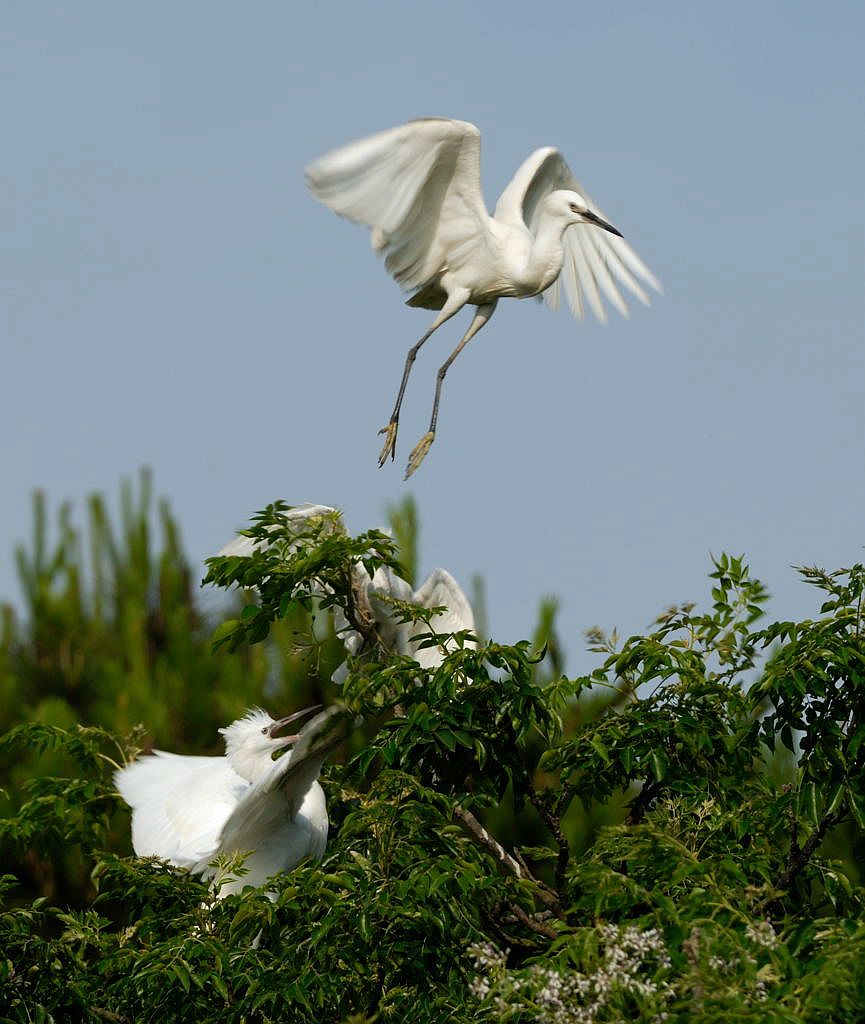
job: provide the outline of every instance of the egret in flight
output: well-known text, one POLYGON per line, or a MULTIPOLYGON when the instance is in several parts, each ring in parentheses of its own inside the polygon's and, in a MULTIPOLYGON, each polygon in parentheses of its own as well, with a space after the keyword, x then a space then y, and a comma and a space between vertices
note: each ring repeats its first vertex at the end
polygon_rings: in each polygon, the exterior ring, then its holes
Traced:
POLYGON ((487 212, 480 184, 480 132, 472 123, 442 118, 425 118, 355 141, 315 161, 305 170, 311 192, 335 212, 371 228, 373 249, 384 256, 386 269, 404 289, 413 292, 407 305, 439 311, 426 333, 409 349, 393 412, 387 425, 379 466, 395 454, 399 415, 409 375, 418 352, 433 332, 468 304, 477 308, 466 333, 438 371, 430 427, 409 455, 406 478, 418 469, 435 438, 442 383, 448 369, 465 345, 490 319, 500 298, 542 296, 556 309, 562 284, 572 312, 581 320, 587 303, 601 321, 607 320, 601 294, 626 317, 627 309, 619 285, 648 305, 649 297, 640 280, 660 292, 659 282, 584 192, 561 153, 551 146, 534 150, 499 197, 492 218, 487 212))
POLYGON ((289 870, 306 857, 320 858, 324 852, 329 828, 324 792, 317 780, 326 757, 343 740, 346 711, 334 706, 315 716, 297 735, 277 735, 286 725, 319 709, 313 707, 276 721, 260 708, 251 711, 221 730, 227 750, 224 756, 191 756, 155 751, 118 771, 114 780, 123 799, 132 807, 132 839, 137 856, 154 856, 205 877, 215 877, 219 896, 240 892, 245 885, 260 886, 275 873, 289 870), (212 862, 218 857, 245 854, 245 876, 220 875, 212 862), (274 754, 287 746, 294 748, 274 760, 274 754))

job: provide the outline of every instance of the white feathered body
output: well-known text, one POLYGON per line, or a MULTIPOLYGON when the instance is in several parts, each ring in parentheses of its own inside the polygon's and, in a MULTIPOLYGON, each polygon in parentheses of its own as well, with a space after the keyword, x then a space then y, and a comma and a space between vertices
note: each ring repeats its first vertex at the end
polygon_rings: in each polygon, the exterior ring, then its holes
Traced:
POLYGON ((527 297, 544 293, 551 307, 558 305, 558 284, 561 276, 574 315, 582 318, 584 296, 601 321, 606 319, 601 293, 626 316, 628 310, 617 286, 622 285, 642 302, 649 303, 638 277, 660 291, 658 282, 625 241, 590 222, 569 228, 565 213, 548 202, 552 194, 565 189, 579 194, 593 213, 600 215, 598 207, 587 197, 559 151, 553 147, 538 148, 524 161, 499 199, 492 218, 484 205, 480 182, 480 131, 469 122, 440 118, 422 118, 353 142, 323 157, 307 168, 307 179, 314 194, 336 212, 371 228, 373 249, 385 256, 385 266, 403 288, 416 291, 408 304, 436 309, 462 295, 464 302, 480 306, 502 297, 527 297))
POLYGON ((157 751, 120 770, 114 778, 121 796, 132 808, 132 843, 137 856, 154 856, 208 878, 215 874, 209 864, 220 855, 246 854, 244 875, 220 881, 220 894, 238 892, 246 885, 261 886, 272 874, 291 869, 306 857, 320 858, 324 853, 329 829, 324 792, 314 779, 298 793, 296 786, 283 787, 278 784, 290 765, 291 752, 275 760, 260 779, 252 783, 238 774, 226 757, 187 756, 157 751))
POLYGON ((315 161, 305 170, 310 191, 333 211, 371 229, 372 248, 385 258, 386 269, 410 295, 408 305, 439 311, 437 317, 408 352, 398 395, 384 434, 379 466, 394 458, 400 413, 410 372, 418 352, 434 332, 468 304, 477 307, 468 328, 438 373, 429 428, 409 455, 406 479, 418 469, 436 436, 442 382, 448 369, 468 342, 491 320, 500 298, 524 298, 543 294, 550 307, 557 309, 562 285, 574 316, 582 320, 586 302, 602 322, 607 320, 601 294, 626 317, 629 312, 619 287, 624 287, 646 305, 650 299, 638 278, 660 291, 657 280, 584 192, 557 148, 547 147, 532 152, 501 195, 491 218, 484 203, 480 179, 480 131, 468 122, 443 118, 423 118, 350 143, 315 161))

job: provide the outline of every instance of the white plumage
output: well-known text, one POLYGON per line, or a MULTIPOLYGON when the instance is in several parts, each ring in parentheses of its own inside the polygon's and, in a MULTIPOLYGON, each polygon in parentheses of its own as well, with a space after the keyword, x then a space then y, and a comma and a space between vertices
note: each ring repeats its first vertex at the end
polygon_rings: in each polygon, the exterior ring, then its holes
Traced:
MULTIPOLYGON (((379 567, 371 578, 363 566, 359 564, 354 567, 352 587, 358 610, 373 622, 378 640, 385 651, 414 658, 423 668, 437 668, 456 645, 448 639, 443 645, 421 646, 424 636, 432 632, 445 636, 465 631, 473 634, 475 630, 474 616, 470 603, 454 577, 444 569, 436 568, 415 592, 411 585, 387 567, 379 567), (425 609, 440 608, 445 609, 432 617, 428 626, 421 620, 403 622, 394 610, 392 599, 413 604, 425 609)), ((338 608, 335 613, 336 631, 350 655, 357 655, 363 646, 363 636, 350 626, 343 613, 338 608)), ((333 682, 343 684, 348 674, 348 665, 345 661, 333 674, 333 682)), ((467 639, 464 646, 472 648, 476 646, 475 640, 467 639)))
POLYGON ((440 311, 430 328, 409 351, 395 407, 388 425, 379 464, 394 456, 399 415, 408 377, 418 350, 437 328, 468 303, 478 308, 467 333, 439 371, 430 428, 410 455, 406 476, 417 470, 434 439, 442 379, 460 351, 491 317, 499 298, 543 295, 552 307, 557 307, 562 283, 573 315, 582 318, 587 303, 602 322, 607 319, 602 296, 627 317, 623 288, 648 305, 648 295, 640 281, 660 291, 659 282, 585 193, 557 148, 539 148, 523 163, 499 199, 492 217, 487 212, 480 184, 480 131, 469 122, 427 117, 360 140, 324 156, 306 168, 310 190, 335 212, 371 228, 373 249, 384 255, 386 268, 404 289, 415 291, 408 304, 440 311))
POLYGON ((275 873, 292 868, 307 856, 318 858, 324 853, 329 828, 324 794, 317 781, 324 759, 342 738, 343 710, 331 707, 311 720, 296 736, 275 736, 279 729, 315 708, 276 721, 260 709, 255 709, 222 730, 227 749, 224 757, 184 756, 157 750, 116 772, 115 781, 122 798, 132 807, 132 841, 136 855, 159 857, 179 867, 213 878, 216 873, 210 864, 220 855, 246 854, 243 876, 217 876, 220 895, 238 892, 246 885, 259 886, 275 873), (293 743, 294 748, 274 761, 274 752, 293 743))

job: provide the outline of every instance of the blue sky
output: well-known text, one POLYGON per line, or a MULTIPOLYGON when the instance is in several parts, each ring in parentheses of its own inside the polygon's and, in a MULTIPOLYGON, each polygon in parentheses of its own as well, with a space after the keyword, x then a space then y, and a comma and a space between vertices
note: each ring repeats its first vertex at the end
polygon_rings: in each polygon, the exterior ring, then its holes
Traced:
POLYGON ((0 100, 4 139, 0 176, 0 420, 5 452, 0 518, 0 597, 18 597, 11 550, 29 531, 31 490, 43 487, 54 501, 108 491, 146 464, 176 510, 192 557, 212 554, 254 510, 277 497, 338 505, 355 531, 382 524, 386 505, 411 490, 422 512, 424 569, 444 565, 466 584, 475 572, 486 577, 491 631, 505 641, 530 632, 539 596, 557 594, 571 670, 589 667, 581 630, 596 623, 628 632, 644 628, 669 602, 706 597, 709 552, 743 552, 774 595, 771 611, 784 617, 812 614, 817 606, 790 564, 841 565, 863 558, 865 507, 862 295, 865 260, 865 8, 860 4, 468 4, 106 3, 5 3, 0 28, 0 100), (378 429, 388 419, 406 350, 428 326, 428 312, 409 309, 371 252, 365 231, 334 216, 306 193, 301 168, 326 150, 370 132, 430 113, 472 120, 482 130, 484 188, 489 207, 523 158, 540 144, 561 147, 580 180, 664 283, 665 296, 603 326, 526 302, 506 301, 448 374, 436 444, 409 486, 401 481, 406 456, 428 421, 436 369, 464 330, 468 312, 430 341, 415 366, 404 409, 397 463, 377 469, 378 429))

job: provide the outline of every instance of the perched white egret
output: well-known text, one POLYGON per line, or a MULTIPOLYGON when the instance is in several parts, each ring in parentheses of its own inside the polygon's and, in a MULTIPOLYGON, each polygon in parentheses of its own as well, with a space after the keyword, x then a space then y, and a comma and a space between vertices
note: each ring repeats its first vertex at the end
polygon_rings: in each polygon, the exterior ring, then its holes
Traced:
MULTIPOLYGON (((436 568, 417 590, 388 567, 379 567, 372 577, 359 560, 352 566, 351 583, 357 612, 373 624, 381 644, 388 651, 412 657, 424 668, 437 667, 455 645, 448 641, 442 646, 422 647, 420 636, 430 631, 421 620, 402 622, 395 612, 391 599, 412 603, 426 609, 441 608, 446 609, 431 619, 430 628, 437 634, 451 634, 466 630, 473 633, 475 629, 474 615, 468 599, 453 576, 444 569, 436 568)), ((290 534, 298 536, 322 520, 327 521, 329 530, 344 531, 340 513, 332 507, 313 503, 303 503, 287 509, 285 515, 290 534)), ((361 634, 350 625, 337 607, 334 611, 336 631, 349 654, 357 654, 364 643, 361 634)), ((220 549, 219 554, 248 557, 270 543, 239 535, 220 549)), ((333 674, 333 682, 342 683, 347 675, 347 664, 343 663, 333 674)), ((469 639, 467 647, 475 643, 469 639)))
POLYGON ((318 858, 324 854, 328 830, 325 796, 317 780, 326 757, 343 738, 346 712, 333 706, 315 716, 297 735, 276 735, 288 724, 318 709, 310 708, 276 721, 262 709, 254 709, 221 730, 227 748, 224 757, 190 756, 154 751, 115 773, 115 782, 123 799, 132 807, 132 835, 134 852, 140 856, 155 856, 205 877, 214 877, 220 895, 238 892, 246 885, 259 886, 277 872, 291 869, 307 856, 318 858), (246 853, 243 876, 219 875, 212 863, 219 855, 231 856, 246 853), (293 744, 293 749, 274 760, 274 753, 293 744))
MULTIPOLYGON (((318 523, 327 520, 329 529, 335 532, 344 531, 339 512, 334 507, 311 503, 301 503, 290 507, 283 513, 287 530, 290 535, 300 535, 318 523)), ((262 543, 240 533, 219 550, 218 556, 238 556, 247 557, 263 547, 262 543)))
POLYGON ((480 132, 472 123, 444 118, 423 118, 354 142, 315 161, 305 170, 311 192, 337 213, 371 228, 373 249, 384 255, 386 268, 404 289, 414 291, 408 305, 440 311, 427 331, 409 351, 390 422, 380 432, 386 435, 378 465, 394 457, 400 411, 410 371, 419 350, 434 331, 468 304, 478 307, 467 332, 438 371, 430 428, 410 454, 406 478, 418 468, 434 440, 442 383, 450 365, 473 336, 489 321, 501 297, 524 298, 543 294, 550 306, 557 308, 561 281, 573 313, 582 320, 585 300, 601 321, 607 320, 600 293, 626 317, 628 310, 616 281, 647 305, 650 299, 640 280, 660 291, 658 281, 586 194, 560 152, 553 147, 538 148, 526 159, 500 197, 492 217, 487 214, 480 183, 480 132))
MULTIPOLYGON (((475 622, 471 605, 454 577, 444 569, 436 568, 416 592, 411 585, 388 568, 378 568, 372 578, 361 564, 354 567, 352 584, 358 613, 372 620, 381 645, 388 651, 413 658, 424 668, 436 668, 457 645, 449 639, 440 645, 421 646, 424 635, 431 631, 444 635, 467 631, 475 633, 475 622), (404 622, 396 615, 391 599, 412 603, 426 609, 439 608, 445 609, 431 618, 429 626, 419 620, 404 622)), ((362 635, 351 627, 338 609, 335 613, 337 634, 342 640, 349 654, 358 654, 363 644, 362 635)), ((343 663, 332 676, 335 683, 343 683, 348 673, 347 663, 343 663)), ((475 640, 468 639, 464 646, 475 647, 475 640)))

